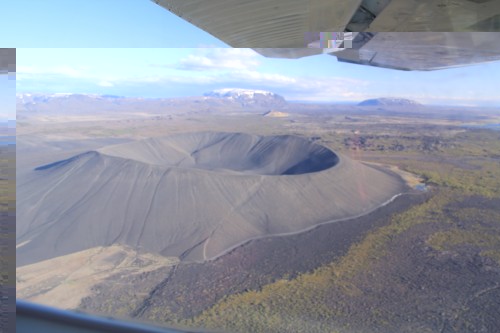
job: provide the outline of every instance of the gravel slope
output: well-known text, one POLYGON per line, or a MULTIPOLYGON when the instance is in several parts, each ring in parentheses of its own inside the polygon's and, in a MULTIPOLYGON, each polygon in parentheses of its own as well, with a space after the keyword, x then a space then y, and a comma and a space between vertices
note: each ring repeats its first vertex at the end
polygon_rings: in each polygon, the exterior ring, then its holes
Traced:
POLYGON ((404 185, 400 179, 349 159, 299 137, 285 136, 262 137, 239 133, 207 133, 177 135, 160 139, 151 139, 107 147, 37 168, 18 181, 18 197, 17 244, 25 243, 17 248, 17 265, 20 266, 98 246, 107 246, 117 243, 187 260, 199 261, 212 258, 249 239, 270 235, 296 232, 326 221, 361 215, 379 206, 403 190, 404 185))

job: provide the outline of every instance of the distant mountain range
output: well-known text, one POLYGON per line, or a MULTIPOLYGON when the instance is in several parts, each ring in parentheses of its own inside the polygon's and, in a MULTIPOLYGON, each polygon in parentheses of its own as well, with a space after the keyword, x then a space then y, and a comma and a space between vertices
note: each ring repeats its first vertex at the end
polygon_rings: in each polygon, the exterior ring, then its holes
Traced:
POLYGON ((411 105, 415 106, 422 105, 422 104, 416 101, 408 99, 398 98, 378 98, 374 99, 367 99, 357 104, 360 106, 411 106, 411 105))
MULTIPOLYGON (((204 93, 203 96, 197 96, 170 98, 155 98, 127 97, 112 95, 59 93, 53 94, 18 94, 16 107, 18 114, 18 119, 25 119, 32 116, 43 115, 113 115, 126 114, 131 116, 189 114, 209 113, 256 112, 260 113, 274 111, 274 112, 266 115, 270 117, 283 116, 299 107, 302 112, 329 112, 334 111, 341 105, 336 103, 326 104, 313 104, 288 103, 283 96, 270 91, 232 88, 225 88, 204 93)), ((413 100, 400 98, 377 98, 362 101, 356 106, 376 106, 380 107, 409 106, 421 106, 419 102, 413 100)))
POLYGON ((126 97, 111 95, 83 94, 60 93, 56 94, 17 94, 17 111, 23 113, 23 111, 71 114, 92 114, 104 112, 120 111, 124 112, 172 113, 223 111, 234 111, 244 109, 266 111, 270 109, 279 109, 287 107, 287 103, 282 96, 268 91, 239 89, 221 89, 208 92, 201 96, 170 98, 152 98, 126 97))

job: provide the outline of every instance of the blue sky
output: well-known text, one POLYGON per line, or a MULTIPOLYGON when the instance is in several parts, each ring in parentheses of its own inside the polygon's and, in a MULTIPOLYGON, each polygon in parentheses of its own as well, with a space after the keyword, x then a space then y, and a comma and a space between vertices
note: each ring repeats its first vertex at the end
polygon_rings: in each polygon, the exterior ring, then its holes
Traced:
POLYGON ((500 62, 427 72, 408 72, 342 63, 338 62, 334 56, 322 55, 293 60, 266 58, 249 49, 213 48, 133 48, 125 49, 113 48, 101 49, 97 48, 27 49, 20 48, 17 52, 17 93, 77 93, 110 94, 125 96, 154 97, 198 96, 209 90, 228 87, 271 90, 291 100, 326 102, 341 101, 357 101, 368 98, 387 96, 410 98, 429 104, 473 105, 495 106, 499 104, 498 91, 498 79, 500 75, 500 62))
POLYGON ((2 17, 0 21, 0 46, 5 47, 205 47, 210 46, 227 47, 226 44, 188 23, 149 0, 83 0, 79 1, 57 0, 9 0, 1 1, 2 17))
POLYGON ((61 92, 88 93, 151 97, 165 97, 199 95, 208 90, 227 87, 266 89, 279 93, 289 100, 318 101, 356 101, 366 98, 384 96, 407 97, 426 103, 472 105, 498 105, 497 88, 500 75, 500 62, 432 72, 406 72, 338 63, 334 57, 323 55, 294 60, 264 58, 251 50, 226 48, 226 44, 186 22, 149 0, 91 0, 79 1, 57 0, 11 0, 2 2, 3 16, 0 26, 5 33, 0 34, 0 44, 4 47, 17 47, 17 92, 61 92))

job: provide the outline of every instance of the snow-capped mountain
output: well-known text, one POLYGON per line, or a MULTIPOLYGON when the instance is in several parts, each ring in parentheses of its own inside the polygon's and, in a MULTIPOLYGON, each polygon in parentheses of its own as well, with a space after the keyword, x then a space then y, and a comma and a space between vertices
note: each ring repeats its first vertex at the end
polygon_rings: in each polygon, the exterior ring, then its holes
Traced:
POLYGON ((151 114, 160 115, 169 114, 198 113, 256 111, 260 112, 272 109, 283 109, 288 105, 283 97, 268 91, 236 89, 225 89, 213 91, 202 96, 198 96, 171 98, 158 98, 124 97, 109 95, 60 93, 54 94, 25 93, 17 95, 16 107, 18 114, 24 117, 46 115, 108 115, 112 112, 118 114, 151 114))
POLYGON ((123 98, 123 97, 111 95, 86 94, 64 93, 44 94, 40 93, 20 93, 16 95, 17 102, 22 104, 42 102, 47 102, 51 100, 95 100, 123 98))
POLYGON ((227 88, 223 89, 220 89, 205 93, 204 96, 208 97, 219 98, 228 100, 236 102, 244 106, 249 106, 269 108, 284 107, 286 103, 285 99, 281 96, 275 93, 267 91, 261 90, 242 89, 236 88, 227 88))
POLYGON ((267 96, 278 95, 271 92, 262 90, 254 90, 234 88, 226 88, 222 89, 214 90, 203 95, 206 95, 204 96, 221 97, 233 98, 242 97, 254 98, 257 95, 263 95, 267 96))
POLYGON ((54 113, 61 112, 65 114, 74 114, 85 110, 85 113, 93 112, 93 110, 98 110, 100 105, 108 109, 110 106, 114 106, 126 100, 126 98, 117 96, 109 95, 87 94, 61 93, 50 94, 36 93, 20 93, 16 95, 16 108, 18 112, 32 111, 33 112, 45 112, 54 113))

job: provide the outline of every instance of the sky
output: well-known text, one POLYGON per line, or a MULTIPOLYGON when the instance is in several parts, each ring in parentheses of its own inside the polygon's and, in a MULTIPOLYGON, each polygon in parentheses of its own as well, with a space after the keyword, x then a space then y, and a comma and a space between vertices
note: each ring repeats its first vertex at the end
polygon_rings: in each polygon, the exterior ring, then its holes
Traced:
POLYGON ((265 58, 248 49, 231 49, 218 39, 186 22, 150 0, 91 0, 79 1, 57 0, 11 0, 2 2, 3 16, 0 26, 5 33, 0 34, 0 44, 4 47, 17 47, 17 78, 16 85, 18 93, 86 93, 149 97, 170 97, 199 95, 214 89, 231 87, 269 90, 283 95, 286 99, 316 102, 346 102, 384 96, 410 98, 428 104, 442 104, 499 106, 497 88, 500 75, 500 62, 431 72, 407 72, 341 63, 334 57, 323 55, 293 60, 265 58))
POLYGON ((453 105, 499 106, 498 79, 500 75, 500 61, 464 67, 425 72, 393 70, 338 62, 334 56, 321 55, 297 59, 282 59, 266 58, 250 49, 212 48, 65 48, 31 49, 19 48, 17 52, 17 93, 83 93, 156 98, 165 97, 199 96, 208 91, 221 88, 263 89, 278 93, 290 101, 331 102, 356 102, 367 98, 388 97, 410 98, 425 104, 453 105))
POLYGON ((209 34, 193 26, 150 0, 85 0, 79 1, 57 0, 9 0, 1 2, 2 18, 0 22, 0 46, 5 47, 159 47, 227 47, 227 45, 209 34))

